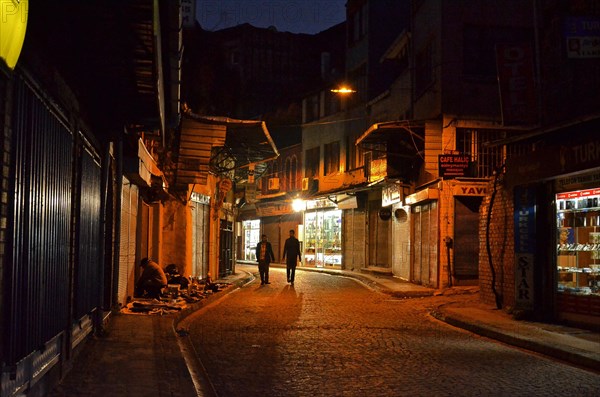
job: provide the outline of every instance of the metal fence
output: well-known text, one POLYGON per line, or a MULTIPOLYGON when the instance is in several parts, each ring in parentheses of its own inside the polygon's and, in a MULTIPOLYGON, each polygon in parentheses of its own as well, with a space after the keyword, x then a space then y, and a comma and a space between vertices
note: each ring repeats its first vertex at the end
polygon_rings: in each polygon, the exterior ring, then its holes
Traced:
POLYGON ((25 358, 29 358, 33 367, 50 350, 60 353, 61 335, 70 332, 72 325, 101 305, 103 282, 101 219, 101 168, 97 157, 85 139, 78 139, 59 110, 50 104, 27 78, 14 75, 13 107, 11 116, 12 140, 10 168, 9 207, 4 268, 4 305, 2 321, 5 325, 3 339, 4 364, 22 366, 25 358))

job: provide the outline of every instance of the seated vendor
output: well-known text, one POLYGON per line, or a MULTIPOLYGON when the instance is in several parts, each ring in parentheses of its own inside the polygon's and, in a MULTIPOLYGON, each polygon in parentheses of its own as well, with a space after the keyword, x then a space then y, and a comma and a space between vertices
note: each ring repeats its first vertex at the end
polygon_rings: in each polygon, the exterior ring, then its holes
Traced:
POLYGON ((138 282, 136 283, 135 296, 139 297, 160 298, 162 289, 167 286, 167 278, 162 268, 155 262, 147 258, 141 259, 140 265, 143 270, 138 282))
POLYGON ((176 264, 171 264, 165 267, 168 284, 179 284, 181 289, 186 290, 189 284, 189 280, 185 277, 180 274, 178 268, 176 264))

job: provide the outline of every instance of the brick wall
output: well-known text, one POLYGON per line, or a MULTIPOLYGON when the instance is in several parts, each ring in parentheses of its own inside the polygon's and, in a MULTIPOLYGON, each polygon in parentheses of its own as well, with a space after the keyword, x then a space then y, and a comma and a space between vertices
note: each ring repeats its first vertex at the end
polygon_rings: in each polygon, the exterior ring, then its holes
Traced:
MULTIPOLYGON (((515 302, 514 269, 514 253, 513 200, 512 191, 506 189, 501 176, 498 182, 497 189, 493 204, 489 229, 489 236, 491 256, 496 275, 496 290, 500 297, 500 301, 503 308, 514 307, 515 302)), ((482 301, 487 304, 496 305, 496 300, 492 288, 492 274, 489 263, 486 241, 487 220, 494 184, 492 180, 488 187, 489 195, 485 197, 480 209, 480 247, 479 270, 480 294, 482 301)))

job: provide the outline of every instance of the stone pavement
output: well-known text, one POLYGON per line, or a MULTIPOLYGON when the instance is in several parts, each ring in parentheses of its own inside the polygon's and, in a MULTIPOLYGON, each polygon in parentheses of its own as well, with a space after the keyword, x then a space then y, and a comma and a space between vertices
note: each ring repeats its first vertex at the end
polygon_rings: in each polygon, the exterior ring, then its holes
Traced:
MULTIPOLYGON (((195 359, 195 354, 184 332, 178 329, 178 325, 187 315, 204 309, 252 279, 257 271, 256 265, 239 265, 236 273, 216 282, 230 283, 225 289, 189 307, 177 315, 147 315, 113 314, 107 328, 106 335, 90 338, 74 361, 75 365, 57 387, 47 395, 52 397, 65 396, 207 396, 213 394, 210 382, 204 375, 202 364, 195 359)), ((356 279, 374 290, 399 298, 408 298, 438 295, 448 297, 447 302, 437 305, 431 312, 432 316, 451 325, 512 345, 559 359, 580 367, 600 371, 600 333, 558 325, 514 320, 507 312, 480 303, 476 287, 456 287, 441 291, 409 283, 384 275, 299 266, 298 271, 323 272, 356 279), (461 300, 451 299, 457 294, 463 295, 461 300)), ((286 266, 272 263, 273 268, 286 266)))

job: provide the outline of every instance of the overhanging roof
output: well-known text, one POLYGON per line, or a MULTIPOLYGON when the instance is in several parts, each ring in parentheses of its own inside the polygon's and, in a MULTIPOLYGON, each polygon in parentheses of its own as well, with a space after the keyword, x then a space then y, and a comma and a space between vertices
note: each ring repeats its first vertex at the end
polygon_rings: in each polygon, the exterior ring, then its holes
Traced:
MULTIPOLYGON (((412 152, 413 154, 422 150, 424 139, 424 122, 410 121, 406 119, 401 121, 393 121, 377 123, 372 125, 356 140, 355 145, 372 145, 385 144, 401 145, 397 148, 404 147, 403 152, 412 152)), ((388 152, 395 152, 392 147, 388 147, 388 152)))
POLYGON ((245 174, 252 163, 255 168, 255 173, 260 174, 265 170, 267 161, 277 158, 279 154, 264 121, 230 119, 225 117, 201 116, 188 112, 183 117, 177 146, 177 165, 174 177, 174 184, 178 185, 197 184, 206 184, 209 171, 218 175, 229 175, 242 169, 246 169, 245 174))
POLYGON ((34 2, 30 7, 27 43, 33 46, 31 52, 40 56, 47 65, 56 66, 75 92, 78 101, 94 127, 106 138, 110 134, 121 134, 124 125, 131 131, 158 132, 163 138, 166 126, 176 126, 179 122, 179 93, 181 57, 181 14, 179 2, 167 0, 131 0, 127 1, 109 0, 55 0, 34 2))

